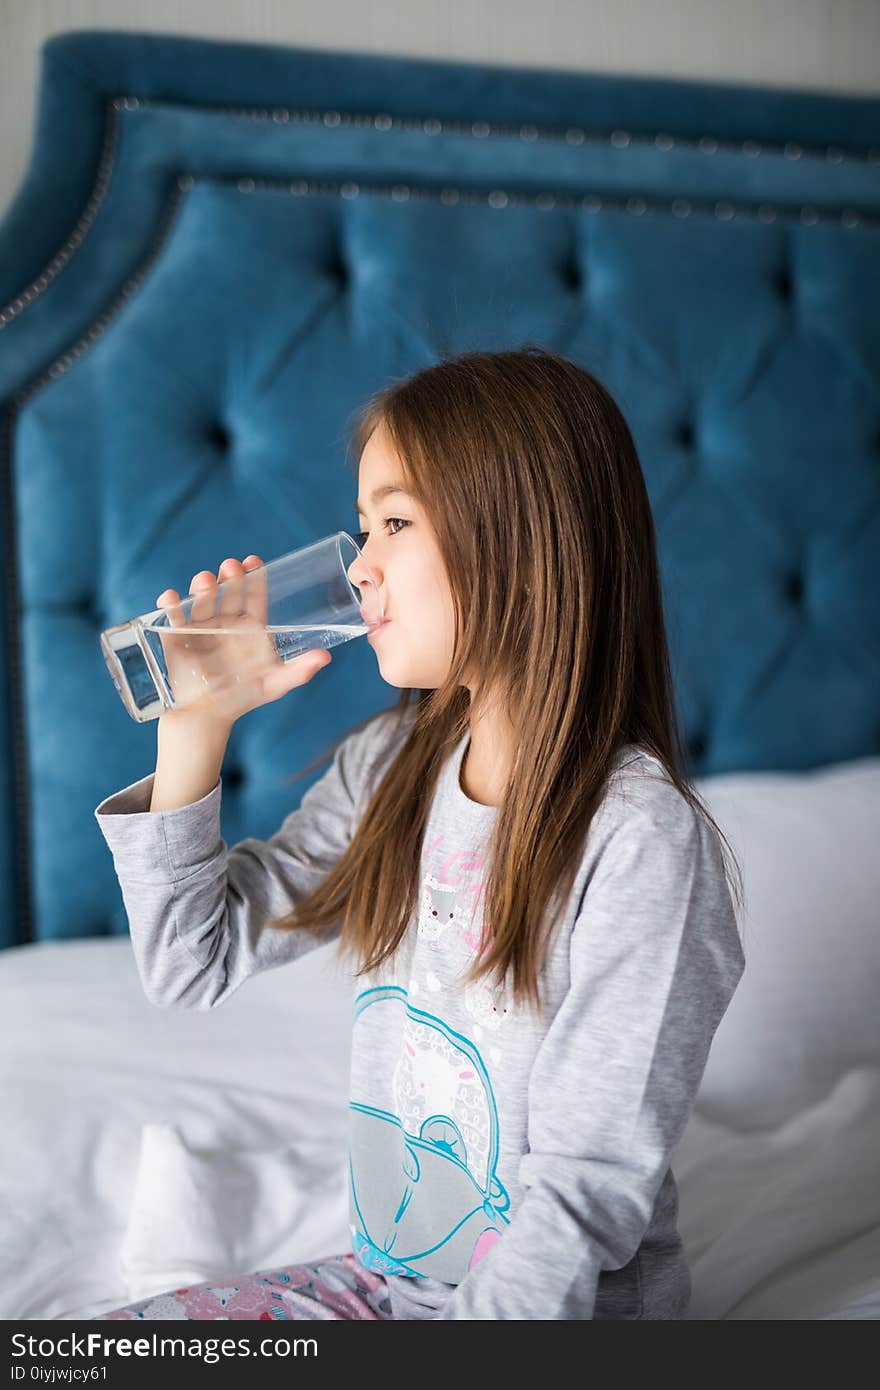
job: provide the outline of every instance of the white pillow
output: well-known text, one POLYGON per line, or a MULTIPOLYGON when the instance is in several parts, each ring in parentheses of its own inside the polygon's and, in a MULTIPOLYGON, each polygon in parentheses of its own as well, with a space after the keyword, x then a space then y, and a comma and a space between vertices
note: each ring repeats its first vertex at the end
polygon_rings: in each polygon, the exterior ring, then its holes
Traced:
POLYGON ((742 868, 746 909, 739 922, 747 965, 739 986, 715 1036, 696 1103, 705 1115, 741 1129, 775 1124, 825 1096, 844 1072, 857 1065, 880 1063, 880 757, 831 765, 806 773, 752 772, 720 775, 696 780, 696 790, 731 843, 742 868))

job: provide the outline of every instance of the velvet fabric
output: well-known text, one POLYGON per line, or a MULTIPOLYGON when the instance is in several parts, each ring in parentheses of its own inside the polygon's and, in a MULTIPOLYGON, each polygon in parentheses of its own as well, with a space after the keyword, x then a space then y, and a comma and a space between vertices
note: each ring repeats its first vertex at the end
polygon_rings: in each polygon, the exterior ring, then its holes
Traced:
MULTIPOLYGON (((698 775, 753 769, 800 770, 880 752, 880 101, 706 84, 504 68, 114 32, 68 32, 44 44, 31 167, 0 227, 0 457, 4 599, 0 621, 0 945, 128 931, 115 877, 91 813, 103 796, 149 772, 155 760, 154 728, 130 721, 104 667, 97 635, 228 556, 270 558, 355 523, 346 453, 350 418, 368 394, 448 354, 538 342, 592 370, 616 396, 636 439, 654 511, 679 712, 698 775)), ((395 700, 367 643, 347 643, 315 681, 235 725, 223 776, 223 838, 268 837, 324 769, 287 781, 354 723, 395 700)))

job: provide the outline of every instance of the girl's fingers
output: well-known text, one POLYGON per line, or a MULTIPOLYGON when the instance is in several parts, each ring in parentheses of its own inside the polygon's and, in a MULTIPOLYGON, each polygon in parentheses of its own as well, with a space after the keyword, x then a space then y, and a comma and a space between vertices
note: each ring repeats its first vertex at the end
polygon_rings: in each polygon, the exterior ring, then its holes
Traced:
POLYGON ((197 625, 208 622, 215 617, 217 584, 214 576, 210 571, 204 570, 193 576, 190 587, 190 595, 196 595, 190 611, 190 624, 197 625))
MULTIPOLYGON (((195 598, 190 609, 189 623, 196 624, 209 621, 217 616, 219 591, 219 613, 234 616, 246 613, 261 624, 265 624, 267 612, 267 589, 263 565, 259 556, 250 555, 241 563, 230 556, 220 565, 216 579, 211 571, 203 570, 192 577, 189 593, 195 598), (218 584, 223 584, 223 591, 218 590, 218 584)), ((169 623, 173 626, 186 625, 187 619, 180 606, 180 597, 175 589, 166 589, 157 597, 156 606, 168 610, 169 623)))
POLYGON ((332 657, 326 649, 317 649, 302 654, 272 669, 264 678, 264 689, 267 700, 271 702, 280 698, 291 690, 308 682, 325 666, 331 663, 332 657))
POLYGON ((244 598, 243 609, 256 624, 263 626, 267 624, 268 603, 266 572, 259 556, 249 555, 242 564, 248 575, 244 583, 244 598))
POLYGON ((180 601, 178 592, 173 589, 166 589, 157 599, 157 607, 167 610, 169 625, 176 627, 186 624, 186 618, 179 605, 180 601))
POLYGON ((243 611, 244 607, 243 585, 242 578, 244 571, 240 563, 233 558, 226 558, 218 569, 218 583, 223 586, 219 589, 219 602, 218 609, 220 616, 238 617, 243 611))

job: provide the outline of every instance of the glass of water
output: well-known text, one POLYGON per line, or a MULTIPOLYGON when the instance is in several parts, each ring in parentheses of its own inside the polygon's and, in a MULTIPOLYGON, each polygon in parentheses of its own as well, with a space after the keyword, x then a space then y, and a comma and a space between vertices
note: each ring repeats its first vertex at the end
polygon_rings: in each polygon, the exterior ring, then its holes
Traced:
POLYGON ((218 583, 208 613, 205 594, 200 592, 101 632, 100 641, 109 673, 128 712, 137 722, 146 722, 167 712, 200 702, 222 714, 224 693, 316 648, 330 648, 369 632, 385 619, 378 585, 353 537, 342 531, 218 583), (355 560, 360 559, 361 584, 353 586, 348 573, 355 560))

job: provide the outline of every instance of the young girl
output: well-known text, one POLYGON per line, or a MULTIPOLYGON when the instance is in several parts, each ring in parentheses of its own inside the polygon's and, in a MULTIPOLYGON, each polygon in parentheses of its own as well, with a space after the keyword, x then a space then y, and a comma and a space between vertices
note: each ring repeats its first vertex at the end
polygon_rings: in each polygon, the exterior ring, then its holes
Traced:
MULTIPOLYGON (((388 621, 369 636, 384 680, 402 691, 396 707, 368 720, 337 745, 331 766, 268 842, 247 838, 227 852, 220 833, 220 770, 232 717, 309 679, 330 657, 323 651, 220 718, 184 708, 159 720, 157 773, 106 799, 94 812, 116 863, 144 992, 157 1007, 215 1008, 255 972, 294 960, 331 938, 356 966, 350 1093, 350 1247, 318 1262, 173 1291, 105 1315, 110 1318, 673 1319, 685 1316, 691 1289, 670 1159, 690 1116, 713 1036, 745 968, 739 935, 719 829, 692 789, 677 729, 651 509, 634 443, 617 405, 594 377, 564 358, 530 345, 518 351, 463 354, 394 384, 367 404, 355 430, 363 556, 379 587, 388 621)), ((214 575, 204 571, 190 586, 214 609, 214 575)), ((220 566, 224 579, 261 563, 252 557, 220 566)), ((353 584, 369 583, 358 558, 349 571, 353 584)))

